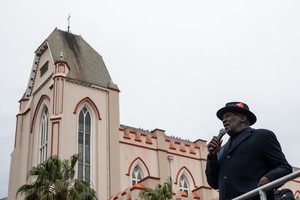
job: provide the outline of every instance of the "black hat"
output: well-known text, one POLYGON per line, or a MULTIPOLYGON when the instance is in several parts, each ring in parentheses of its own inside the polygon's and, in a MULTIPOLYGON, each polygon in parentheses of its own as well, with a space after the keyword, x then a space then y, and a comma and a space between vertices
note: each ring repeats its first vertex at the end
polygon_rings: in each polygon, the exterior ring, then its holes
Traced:
POLYGON ((252 125, 256 122, 257 118, 256 117, 249 109, 248 105, 242 102, 230 102, 226 104, 225 107, 222 108, 218 110, 216 114, 219 119, 222 120, 223 120, 223 115, 227 112, 232 112, 241 113, 246 115, 250 123, 250 125, 252 125))

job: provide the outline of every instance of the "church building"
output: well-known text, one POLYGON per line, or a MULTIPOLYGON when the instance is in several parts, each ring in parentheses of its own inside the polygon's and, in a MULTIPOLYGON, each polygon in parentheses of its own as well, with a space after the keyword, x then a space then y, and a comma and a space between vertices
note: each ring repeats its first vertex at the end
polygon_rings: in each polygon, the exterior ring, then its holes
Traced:
MULTIPOLYGON (((207 152, 206 141, 199 139, 193 142, 175 137, 166 135, 164 130, 158 128, 150 131, 121 124, 119 113, 119 87, 114 83, 102 58, 81 36, 55 29, 49 36, 37 49, 34 54, 34 59, 27 87, 24 94, 19 102, 20 106, 16 121, 15 142, 11 157, 8 196, 8 200, 23 199, 21 195, 16 198, 16 192, 20 186, 31 181, 27 179, 27 172, 33 167, 44 161, 52 155, 57 155, 62 159, 68 159, 74 154, 79 153, 80 157, 76 167, 76 176, 90 181, 97 194, 99 200, 125 200, 138 199, 139 192, 146 188, 154 188, 158 183, 163 184, 170 176, 173 190, 173 199, 187 199, 218 200, 218 191, 212 189, 206 182, 205 169, 207 152)), ((299 195, 300 185, 300 178, 287 183, 288 188, 293 189, 295 195, 299 195)))

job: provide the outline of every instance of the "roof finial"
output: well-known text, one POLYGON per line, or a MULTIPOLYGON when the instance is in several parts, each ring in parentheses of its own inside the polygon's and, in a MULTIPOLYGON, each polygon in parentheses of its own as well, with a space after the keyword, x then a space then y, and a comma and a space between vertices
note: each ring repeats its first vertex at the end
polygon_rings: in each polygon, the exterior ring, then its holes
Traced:
POLYGON ((68 21, 68 31, 66 31, 70 33, 70 16, 71 18, 70 13, 67 19, 68 21))

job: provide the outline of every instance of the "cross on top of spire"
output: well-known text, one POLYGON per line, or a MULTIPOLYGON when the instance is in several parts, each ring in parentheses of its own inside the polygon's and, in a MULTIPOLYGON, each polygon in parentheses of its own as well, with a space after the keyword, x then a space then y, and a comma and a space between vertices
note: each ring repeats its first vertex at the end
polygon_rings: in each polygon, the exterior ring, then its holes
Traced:
POLYGON ((70 13, 67 19, 68 21, 68 28, 67 32, 70 32, 70 17, 71 19, 70 13))

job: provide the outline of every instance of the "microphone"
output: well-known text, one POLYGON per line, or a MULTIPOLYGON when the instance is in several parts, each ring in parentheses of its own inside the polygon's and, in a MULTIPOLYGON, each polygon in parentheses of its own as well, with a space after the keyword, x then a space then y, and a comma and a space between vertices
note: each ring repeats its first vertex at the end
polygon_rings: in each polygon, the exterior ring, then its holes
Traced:
MULTIPOLYGON (((219 135, 218 133, 217 139, 219 140, 226 134, 226 130, 223 128, 219 130, 219 135)), ((209 147, 209 151, 212 152, 215 150, 215 147, 211 147, 213 146, 209 147)))

